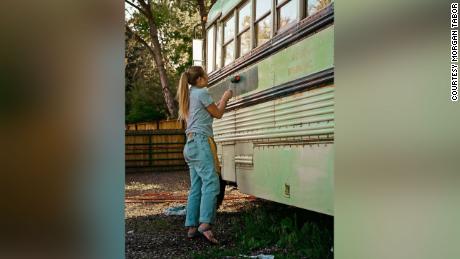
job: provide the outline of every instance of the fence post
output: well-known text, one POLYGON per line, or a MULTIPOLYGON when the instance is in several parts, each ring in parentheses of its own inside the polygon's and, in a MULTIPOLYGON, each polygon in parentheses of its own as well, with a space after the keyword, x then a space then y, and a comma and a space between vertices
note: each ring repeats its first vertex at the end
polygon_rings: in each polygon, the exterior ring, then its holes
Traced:
POLYGON ((153 134, 149 134, 149 140, 148 144, 149 143, 148 147, 149 161, 149 166, 152 167, 152 159, 153 161, 152 154, 152 138, 153 134))

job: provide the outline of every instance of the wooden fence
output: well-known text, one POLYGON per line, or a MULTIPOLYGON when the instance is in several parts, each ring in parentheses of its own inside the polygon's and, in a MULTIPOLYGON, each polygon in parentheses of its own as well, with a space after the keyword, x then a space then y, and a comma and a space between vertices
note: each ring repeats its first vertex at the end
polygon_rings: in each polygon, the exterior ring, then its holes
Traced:
POLYGON ((164 171, 183 170, 187 168, 186 164, 183 157, 183 149, 185 142, 184 124, 175 120, 165 121, 139 123, 126 125, 125 136, 125 164, 127 173, 131 172, 148 171, 155 172, 164 171))
POLYGON ((126 130, 150 130, 167 129, 180 130, 184 130, 186 125, 182 122, 175 120, 163 120, 161 121, 147 122, 128 124, 126 124, 125 129, 126 130))

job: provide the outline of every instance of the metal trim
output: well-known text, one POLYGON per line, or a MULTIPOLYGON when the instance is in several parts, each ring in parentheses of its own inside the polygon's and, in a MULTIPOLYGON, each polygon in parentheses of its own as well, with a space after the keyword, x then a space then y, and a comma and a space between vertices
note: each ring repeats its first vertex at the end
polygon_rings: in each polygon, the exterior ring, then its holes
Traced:
POLYGON ((289 95, 295 92, 301 91, 313 88, 319 85, 329 83, 333 83, 334 79, 334 68, 330 68, 286 83, 273 87, 269 89, 258 92, 254 94, 243 97, 240 99, 228 104, 226 111, 229 111, 253 105, 275 99, 280 97, 289 95))
POLYGON ((334 126, 331 122, 331 125, 327 125, 314 127, 303 127, 291 129, 285 129, 277 131, 267 132, 261 131, 250 134, 245 134, 237 133, 232 136, 225 136, 219 137, 215 136, 216 142, 225 142, 230 141, 249 140, 262 139, 291 137, 302 136, 321 135, 330 134, 334 134, 334 126))
POLYGON ((242 155, 238 155, 237 157, 236 155, 234 159, 235 163, 235 164, 252 165, 253 165, 253 156, 242 155))

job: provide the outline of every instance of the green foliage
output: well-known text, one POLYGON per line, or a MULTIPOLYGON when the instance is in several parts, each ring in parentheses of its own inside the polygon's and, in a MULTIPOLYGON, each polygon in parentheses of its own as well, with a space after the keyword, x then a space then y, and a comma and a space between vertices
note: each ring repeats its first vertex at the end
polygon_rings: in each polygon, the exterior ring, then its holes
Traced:
POLYGON ((161 87, 155 85, 150 81, 150 85, 143 81, 139 81, 135 83, 133 88, 128 92, 127 97, 130 104, 130 108, 126 115, 126 122, 131 123, 145 121, 161 120, 166 118, 166 112, 161 95, 161 91, 157 90, 161 87))
MULTIPOLYGON (((333 245, 332 225, 324 221, 310 218, 303 216, 299 219, 296 211, 270 210, 261 208, 249 213, 245 213, 241 219, 232 222, 233 227, 232 232, 228 235, 233 235, 237 246, 223 249, 211 248, 200 253, 193 254, 194 258, 220 258, 224 256, 233 256, 253 254, 266 253, 266 249, 277 258, 333 258, 333 254, 330 250, 333 245)), ((301 211, 299 213, 308 215, 309 212, 301 211)))
MULTIPOLYGON (((167 69, 173 69, 178 73, 182 73, 186 67, 191 65, 192 61, 192 57, 191 53, 192 49, 193 27, 200 22, 200 18, 197 3, 196 1, 182 1, 177 0, 173 1, 152 1, 152 10, 155 24, 158 29, 159 40, 162 47, 162 52, 166 62, 167 69)), ((148 42, 150 42, 148 21, 145 16, 136 12, 127 23, 132 27, 135 32, 148 42)))
MULTIPOLYGON (((193 27, 200 22, 200 17, 196 0, 176 0, 164 1, 158 0, 152 2, 152 11, 154 18, 154 22, 158 29, 158 35, 165 64, 165 68, 168 75, 169 84, 172 95, 175 96, 178 82, 181 73, 192 64, 192 47, 193 27)), ((153 120, 159 118, 165 118, 166 114, 165 104, 156 67, 151 54, 148 49, 134 38, 128 37, 127 33, 125 55, 126 59, 125 76, 125 98, 126 102, 125 107, 126 123, 139 122, 145 120, 153 120)), ((145 16, 133 9, 134 12, 126 22, 129 27, 146 42, 151 45, 148 22, 145 16)))

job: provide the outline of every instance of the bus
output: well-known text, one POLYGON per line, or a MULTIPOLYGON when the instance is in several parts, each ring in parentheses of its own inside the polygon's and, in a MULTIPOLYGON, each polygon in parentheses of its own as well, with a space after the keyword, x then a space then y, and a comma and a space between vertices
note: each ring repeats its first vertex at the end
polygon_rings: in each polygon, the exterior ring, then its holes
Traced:
POLYGON ((232 88, 234 96, 229 103, 221 120, 215 120, 213 126, 218 155, 221 166, 221 178, 228 183, 236 185, 240 191, 260 198, 333 216, 334 137, 334 3, 330 0, 218 0, 209 11, 206 27, 206 59, 203 64, 209 75, 209 92, 216 102, 226 89, 232 88))

